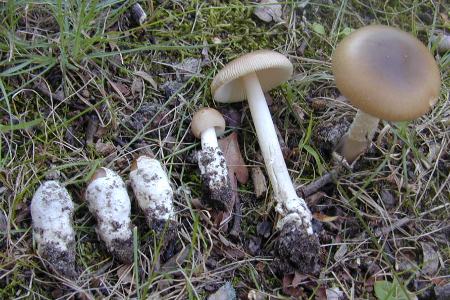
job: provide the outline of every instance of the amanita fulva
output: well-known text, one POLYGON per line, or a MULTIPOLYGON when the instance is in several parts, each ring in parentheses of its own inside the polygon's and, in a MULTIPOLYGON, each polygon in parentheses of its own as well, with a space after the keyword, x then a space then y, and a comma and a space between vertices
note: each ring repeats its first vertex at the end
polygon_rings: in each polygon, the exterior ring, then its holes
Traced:
POLYGON ((264 94, 264 92, 274 88, 291 77, 293 70, 291 62, 283 55, 273 51, 265 50, 260 50, 242 56, 227 64, 216 76, 211 84, 211 88, 214 99, 219 102, 235 102, 247 99, 261 150, 277 203, 276 210, 282 217, 278 223, 278 228, 282 230, 281 235, 286 238, 280 240, 278 244, 279 256, 288 261, 288 263, 306 272, 310 271, 314 268, 319 248, 317 237, 314 235, 311 222, 311 213, 303 199, 298 197, 290 177, 284 160, 264 94), (298 244, 299 248, 293 249, 292 240, 298 244), (310 251, 297 251, 303 246, 310 251))
POLYGON ((412 120, 428 112, 438 99, 440 87, 440 75, 438 67, 433 57, 425 46, 417 39, 411 35, 398 29, 381 25, 373 25, 364 27, 353 32, 339 43, 332 58, 332 67, 338 89, 358 110, 354 120, 348 132, 341 140, 336 151, 340 154, 350 163, 366 150, 374 135, 380 119, 391 121, 401 121, 412 120))
POLYGON ((85 196, 90 211, 95 217, 97 222, 96 231, 98 235, 105 243, 109 251, 120 261, 127 264, 131 263, 133 257, 132 228, 130 216, 131 210, 131 205, 125 184, 119 175, 107 168, 99 168, 94 174, 86 189, 85 196))
POLYGON ((202 150, 198 154, 198 162, 202 177, 203 187, 205 194, 205 199, 208 205, 221 210, 231 210, 231 202, 232 200, 231 189, 226 162, 223 154, 218 145, 217 136, 221 136, 224 132, 225 128, 225 121, 222 115, 217 110, 210 108, 202 108, 194 114, 191 124, 191 129, 194 136, 201 139, 202 150))
POLYGON ((76 277, 75 260, 75 233, 73 227, 73 218, 74 208, 72 199, 66 188, 61 185, 58 181, 46 181, 38 188, 33 197, 30 208, 31 212, 33 228, 33 234, 37 244, 38 252, 50 265, 53 270, 62 275, 71 278, 76 277))

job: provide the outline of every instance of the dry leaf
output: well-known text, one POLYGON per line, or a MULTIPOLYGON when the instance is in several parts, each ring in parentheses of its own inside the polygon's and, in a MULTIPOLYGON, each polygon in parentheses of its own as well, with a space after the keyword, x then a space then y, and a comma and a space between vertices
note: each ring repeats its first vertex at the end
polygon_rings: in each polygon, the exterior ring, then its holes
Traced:
POLYGON ((338 216, 329 216, 319 212, 317 212, 313 214, 313 218, 321 222, 332 222, 338 219, 340 217, 338 216))
POLYGON ((326 290, 326 292, 327 300, 339 300, 344 299, 344 294, 339 288, 335 287, 334 287, 326 290))
POLYGON ((347 252, 348 248, 347 244, 342 244, 339 248, 335 253, 334 258, 336 262, 338 262, 342 260, 345 256, 347 252))
POLYGON ((131 87, 131 92, 134 98, 135 97, 140 97, 143 95, 144 87, 143 79, 138 77, 134 77, 131 87))
POLYGON ((254 191, 257 198, 259 198, 265 195, 267 191, 267 184, 266 179, 260 167, 256 167, 251 169, 251 175, 254 188, 254 191))
POLYGON ((303 296, 304 292, 303 293, 303 288, 299 286, 295 286, 292 284, 296 275, 292 274, 287 274, 289 275, 284 275, 282 282, 282 289, 284 294, 294 297, 299 297, 303 296))
POLYGON ((422 274, 433 276, 436 273, 439 267, 439 255, 433 248, 429 243, 421 242, 422 252, 423 250, 423 261, 422 274))
POLYGON ((133 280, 133 274, 131 265, 122 265, 116 272, 117 276, 122 283, 131 283, 133 280))
POLYGON ((237 180, 242 184, 247 183, 249 176, 248 170, 242 157, 237 137, 238 137, 237 133, 233 131, 233 133, 226 137, 219 140, 219 146, 223 153, 228 167, 231 172, 235 175, 237 180))
POLYGON ((136 70, 135 75, 140 77, 149 83, 150 83, 153 88, 153 89, 157 90, 158 88, 156 81, 152 78, 153 77, 144 71, 137 71, 136 70))
POLYGON ((166 273, 172 272, 177 270, 181 268, 179 267, 185 262, 188 257, 190 251, 188 247, 185 247, 177 254, 173 256, 167 261, 163 264, 161 268, 161 272, 166 273))
POLYGON ((265 22, 270 22, 272 21, 279 22, 283 21, 282 16, 282 8, 280 4, 279 4, 277 0, 261 0, 260 3, 256 9, 255 8, 254 14, 260 19, 265 22))

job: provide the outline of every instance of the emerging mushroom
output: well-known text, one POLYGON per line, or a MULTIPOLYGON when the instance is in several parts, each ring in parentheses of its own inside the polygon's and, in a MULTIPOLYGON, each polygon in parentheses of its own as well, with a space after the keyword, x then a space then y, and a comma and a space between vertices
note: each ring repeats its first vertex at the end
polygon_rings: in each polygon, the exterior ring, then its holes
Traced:
POLYGON ((402 121, 414 119, 428 112, 438 99, 440 87, 440 73, 434 58, 420 41, 411 35, 398 29, 380 25, 371 25, 357 30, 342 40, 337 47, 332 59, 332 67, 337 87, 341 92, 358 110, 354 120, 348 132, 342 138, 336 150, 340 154, 350 163, 366 150, 373 137, 380 119, 391 121, 402 121))
POLYGON ((85 198, 88 203, 89 210, 93 214, 97 221, 96 231, 100 239, 104 241, 108 249, 117 259, 126 264, 130 264, 133 257, 133 245, 130 215, 131 209, 130 201, 125 184, 119 175, 107 168, 99 168, 93 175, 85 193, 85 198))
POLYGON ((276 52, 267 50, 260 50, 245 55, 230 62, 217 74, 212 83, 211 88, 214 99, 219 102, 235 102, 248 99, 249 105, 261 150, 277 203, 276 210, 282 216, 277 225, 281 232, 277 250, 279 258, 289 267, 306 272, 314 271, 317 260, 319 248, 318 240, 313 231, 311 221, 311 213, 303 199, 298 197, 291 180, 283 157, 269 110, 263 92, 274 88, 291 77, 293 70, 291 62, 284 56, 276 52))
POLYGON ((134 160, 131 167, 130 178, 133 191, 140 207, 144 213, 149 227, 159 234, 165 231, 165 240, 169 240, 174 238, 176 233, 176 224, 173 203, 173 191, 166 173, 162 167, 159 161, 148 156, 143 155, 134 160))
POLYGON ((202 178, 204 194, 205 194, 204 200, 208 202, 207 204, 214 208, 227 211, 231 210, 232 201, 231 189, 226 162, 223 154, 218 145, 217 136, 223 135, 225 128, 225 121, 222 115, 217 110, 210 108, 202 108, 194 114, 191 125, 191 129, 194 136, 201 139, 202 150, 198 154, 198 162, 202 178))
POLYGON ((36 241, 39 255, 43 257, 54 271, 66 277, 73 278, 76 276, 75 262, 75 233, 73 227, 73 218, 74 208, 72 200, 66 188, 61 185, 58 181, 45 181, 38 189, 35 193, 31 202, 31 212, 34 237, 36 241))

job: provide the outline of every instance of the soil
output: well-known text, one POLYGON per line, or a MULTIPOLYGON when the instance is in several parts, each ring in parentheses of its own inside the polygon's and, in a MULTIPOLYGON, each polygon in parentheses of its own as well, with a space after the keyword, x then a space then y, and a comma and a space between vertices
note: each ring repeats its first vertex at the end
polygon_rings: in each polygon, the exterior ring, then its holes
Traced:
MULTIPOLYGON (((203 150, 198 153, 199 161, 206 173, 201 175, 203 196, 202 201, 204 205, 222 211, 230 211, 233 205, 232 200, 232 193, 231 184, 228 176, 222 178, 217 170, 208 166, 214 161, 214 155, 218 152, 212 151, 205 151, 203 150), (217 181, 221 178, 221 182, 217 181)), ((222 154, 220 161, 220 168, 227 168, 226 165, 225 159, 222 154)))
POLYGON ((350 126, 350 122, 344 119, 339 119, 341 120, 336 120, 320 123, 319 124, 314 131, 313 137, 313 141, 323 156, 329 159, 332 153, 338 144, 341 138, 347 131, 350 126))
POLYGON ((41 255, 44 259, 48 261, 49 265, 55 272, 64 276, 72 279, 76 277, 78 273, 77 273, 75 265, 75 253, 74 244, 69 245, 69 250, 63 251, 56 246, 52 243, 48 243, 41 246, 41 255))
POLYGON ((123 263, 126 264, 131 264, 133 260, 133 237, 129 237, 131 238, 125 240, 121 239, 116 239, 112 240, 110 252, 111 252, 113 256, 123 263))
POLYGON ((300 226, 295 222, 288 222, 283 227, 278 238, 276 248, 276 257, 273 264, 275 270, 281 274, 285 274, 297 272, 305 274, 312 274, 316 273, 320 270, 319 259, 319 255, 320 251, 319 246, 319 241, 316 235, 309 235, 302 226, 300 226))

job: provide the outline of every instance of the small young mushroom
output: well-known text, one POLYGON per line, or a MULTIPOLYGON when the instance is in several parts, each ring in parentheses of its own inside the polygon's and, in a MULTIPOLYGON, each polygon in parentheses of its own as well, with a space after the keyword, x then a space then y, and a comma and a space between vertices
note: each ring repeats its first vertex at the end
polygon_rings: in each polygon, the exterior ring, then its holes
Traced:
POLYGON ((131 264, 133 256, 133 249, 132 228, 130 216, 131 210, 131 205, 125 184, 119 175, 107 168, 99 168, 94 174, 86 189, 85 196, 90 212, 93 214, 97 221, 96 231, 98 235, 105 243, 107 248, 117 259, 126 264, 131 264))
POLYGON ((280 236, 285 237, 278 242, 278 250, 279 256, 296 269, 300 269, 307 273, 315 270, 319 248, 318 240, 313 231, 311 222, 312 216, 304 200, 298 196, 291 180, 278 140, 274 125, 265 99, 264 92, 274 88, 291 77, 293 70, 291 62, 283 55, 273 51, 265 50, 260 50, 242 56, 227 64, 216 76, 211 85, 211 89, 214 99, 219 102, 235 102, 247 99, 261 150, 277 204, 276 209, 282 217, 277 225, 282 232, 280 236))
POLYGON ((173 191, 167 175, 159 161, 148 156, 142 155, 132 162, 130 175, 131 185, 139 206, 144 212, 149 227, 159 233, 166 232, 165 236, 173 238, 175 233, 176 225, 173 203, 173 191))
POLYGON ((74 206, 71 197, 66 188, 61 185, 58 181, 51 180, 43 183, 34 194, 31 203, 31 212, 33 228, 33 234, 37 244, 38 252, 50 265, 53 270, 62 275, 71 278, 76 277, 75 260, 75 233, 73 227, 73 220, 74 206))
POLYGON ((202 150, 198 154, 198 162, 201 174, 205 196, 204 200, 208 202, 207 204, 216 209, 230 211, 232 203, 231 187, 225 158, 218 145, 217 136, 223 135, 225 128, 225 121, 222 115, 217 110, 210 108, 202 108, 194 114, 191 125, 191 129, 194 136, 201 139, 202 150))
POLYGON ((438 99, 440 87, 440 75, 438 67, 433 57, 425 46, 417 39, 411 35, 398 29, 381 25, 372 25, 358 29, 342 40, 337 47, 332 59, 332 67, 337 87, 341 92, 358 110, 354 120, 349 130, 341 140, 336 150, 340 154, 350 163, 351 163, 366 150, 374 135, 380 119, 391 121, 404 121, 414 119, 428 112, 438 99))

